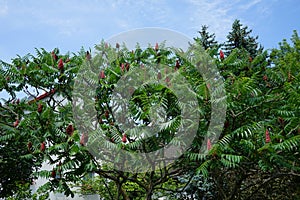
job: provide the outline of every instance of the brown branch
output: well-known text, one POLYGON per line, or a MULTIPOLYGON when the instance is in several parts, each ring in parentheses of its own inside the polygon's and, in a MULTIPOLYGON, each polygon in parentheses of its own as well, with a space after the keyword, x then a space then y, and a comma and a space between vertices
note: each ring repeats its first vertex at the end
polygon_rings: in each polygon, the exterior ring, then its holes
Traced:
MULTIPOLYGON (((284 176, 295 176, 300 177, 300 174, 297 174, 293 172, 289 173, 281 173, 275 174, 264 181, 261 181, 263 182, 259 185, 257 187, 251 194, 247 199, 251 200, 249 199, 254 196, 252 195, 256 193, 261 189, 262 185, 263 186, 272 180, 279 177, 284 176)), ((256 183, 255 185, 257 185, 256 183)))

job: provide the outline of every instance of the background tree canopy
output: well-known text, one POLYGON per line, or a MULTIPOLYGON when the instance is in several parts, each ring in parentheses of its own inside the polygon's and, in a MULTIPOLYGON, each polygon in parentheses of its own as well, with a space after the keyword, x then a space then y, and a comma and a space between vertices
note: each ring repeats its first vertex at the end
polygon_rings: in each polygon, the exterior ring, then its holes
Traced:
MULTIPOLYGON (((278 48, 270 51, 263 50, 257 42, 257 38, 250 35, 251 31, 236 19, 224 45, 215 41, 215 34, 209 34, 207 25, 203 27, 195 41, 198 52, 206 53, 211 56, 225 82, 227 111, 226 118, 220 137, 216 144, 211 146, 211 141, 206 140, 211 112, 211 102, 210 85, 205 83, 200 73, 196 71, 189 57, 161 44, 143 49, 138 46, 132 50, 122 45, 111 46, 103 42, 95 47, 96 55, 82 49, 79 53, 62 55, 57 48, 50 52, 43 49, 36 49, 36 55, 19 56, 13 59, 11 64, 1 62, 0 75, 0 91, 7 93, 0 104, 0 196, 21 199, 26 197, 44 199, 50 191, 60 191, 72 196, 74 186, 79 186, 82 194, 98 193, 102 199, 155 199, 162 197, 169 199, 295 199, 300 198, 299 190, 300 174, 299 146, 300 138, 300 83, 299 79, 300 41, 298 34, 294 31, 290 43, 283 39, 278 48), (103 144, 116 150, 124 149, 130 152, 151 152, 171 142, 180 147, 180 142, 172 140, 182 120, 178 99, 171 89, 172 80, 165 71, 156 71, 156 79, 164 81, 165 85, 159 84, 146 84, 138 88, 127 88, 132 96, 129 107, 131 116, 124 119, 124 124, 133 119, 138 126, 147 126, 151 121, 151 105, 161 105, 165 111, 167 120, 154 137, 143 138, 139 132, 124 132, 117 123, 110 102, 117 82, 125 73, 148 71, 147 63, 167 65, 167 70, 180 74, 186 78, 197 98, 197 104, 194 111, 201 113, 196 136, 188 150, 173 163, 152 171, 137 173, 120 171, 108 164, 99 162, 86 146, 93 141, 92 133, 82 131, 74 116, 79 116, 85 119, 84 113, 74 113, 73 106, 74 79, 78 74, 81 66, 90 66, 97 61, 100 66, 87 82, 97 86, 97 90, 92 100, 96 113, 96 127, 101 127, 103 144), (49 180, 34 196, 29 193, 29 184, 38 177, 44 177, 49 180), (43 162, 49 163, 54 168, 49 171, 40 169, 43 162), (19 99, 20 92, 26 93, 26 98, 19 99), (89 173, 98 174, 93 178, 86 178, 89 173)), ((121 163, 127 158, 114 158, 121 163)), ((110 155, 104 153, 102 159, 107 159, 110 155)), ((149 158, 148 162, 155 162, 149 158)))

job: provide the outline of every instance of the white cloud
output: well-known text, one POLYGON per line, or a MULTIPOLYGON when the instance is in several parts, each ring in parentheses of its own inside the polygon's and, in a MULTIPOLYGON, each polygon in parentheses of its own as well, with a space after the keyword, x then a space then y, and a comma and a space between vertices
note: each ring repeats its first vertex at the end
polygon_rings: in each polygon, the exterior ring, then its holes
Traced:
POLYGON ((272 3, 276 0, 266 2, 261 0, 234 0, 230 1, 222 0, 156 0, 150 1, 142 0, 138 1, 134 0, 98 0, 84 1, 76 0, 72 1, 57 0, 59 1, 47 0, 43 1, 25 0, 14 1, 0 0, 0 20, 2 19, 7 31, 16 32, 26 30, 26 37, 23 38, 19 36, 11 41, 28 41, 35 45, 38 40, 42 44, 47 44, 51 42, 58 44, 66 44, 66 50, 71 43, 74 46, 78 45, 83 45, 96 43, 102 39, 106 39, 121 32, 144 27, 159 27, 178 31, 192 38, 197 36, 202 25, 208 25, 210 33, 215 33, 219 42, 224 42, 234 20, 235 19, 241 19, 242 23, 252 28, 254 23, 259 23, 258 15, 272 7, 272 3), (45 37, 48 41, 43 41, 45 37))
POLYGON ((3 0, 0 0, 0 16, 4 16, 8 14, 8 8, 7 1, 3 0))
POLYGON ((253 23, 250 21, 246 21, 245 18, 247 19, 249 18, 248 14, 252 12, 252 15, 265 15, 268 9, 272 6, 272 2, 277 1, 275 0, 264 2, 261 0, 253 0, 249 1, 245 0, 234 0, 230 1, 220 0, 212 0, 214 1, 206 0, 186 0, 191 4, 195 11, 192 13, 190 18, 192 19, 190 23, 192 24, 191 31, 195 32, 201 29, 201 25, 208 25, 209 27, 208 31, 216 34, 216 39, 220 42, 226 41, 226 36, 231 29, 232 24, 235 19, 241 19, 243 24, 250 25, 253 23))
POLYGON ((81 23, 76 20, 77 19, 67 19, 55 18, 52 18, 44 20, 41 22, 46 25, 51 26, 57 30, 57 33, 63 36, 70 36, 75 33, 79 31, 77 27, 78 27, 77 25, 81 23))
POLYGON ((249 1, 244 4, 243 4, 238 7, 240 8, 238 9, 247 10, 260 3, 261 3, 262 0, 251 0, 253 1, 249 1))
POLYGON ((194 19, 195 23, 193 27, 194 31, 196 31, 200 30, 202 25, 208 25, 209 27, 209 31, 216 34, 217 40, 224 40, 227 34, 231 27, 232 22, 235 18, 230 12, 234 5, 237 1, 228 1, 224 4, 224 0, 207 1, 189 0, 189 1, 195 9, 195 10, 192 15, 193 20, 194 19))
POLYGON ((126 1, 122 0, 124 1, 118 1, 113 4, 114 9, 118 12, 113 17, 118 18, 123 20, 127 20, 129 22, 127 23, 131 25, 131 28, 139 26, 147 26, 147 24, 166 24, 168 21, 169 15, 169 11, 168 7, 164 1, 126 1))

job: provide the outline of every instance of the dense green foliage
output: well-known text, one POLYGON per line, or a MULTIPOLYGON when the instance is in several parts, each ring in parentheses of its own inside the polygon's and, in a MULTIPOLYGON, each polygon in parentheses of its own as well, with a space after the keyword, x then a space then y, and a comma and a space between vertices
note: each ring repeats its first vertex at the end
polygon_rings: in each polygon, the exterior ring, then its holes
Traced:
MULTIPOLYGON (((31 54, 13 59, 11 64, 1 62, 0 75, 0 91, 6 92, 0 106, 0 197, 13 196, 18 199, 30 196, 28 192, 29 186, 36 177, 46 177, 49 181, 38 190, 41 200, 51 191, 61 191, 68 195, 73 195, 72 186, 80 186, 79 192, 84 194, 97 193, 104 199, 156 199, 162 196, 171 199, 300 199, 299 187, 300 177, 299 145, 300 141, 300 74, 300 39, 296 31, 292 36, 291 43, 284 40, 279 44, 279 48, 270 52, 262 50, 254 37, 248 36, 251 32, 237 20, 233 24, 233 30, 229 33, 225 47, 225 56, 221 58, 218 51, 223 46, 215 41, 215 35, 207 33, 207 26, 203 26, 195 45, 192 49, 199 54, 209 54, 224 79, 226 91, 227 115, 219 140, 211 147, 205 140, 210 119, 212 102, 219 100, 212 98, 210 87, 203 79, 191 61, 194 54, 190 52, 185 54, 175 49, 164 47, 163 43, 154 48, 150 47, 143 49, 137 46, 133 51, 119 45, 113 47, 103 42, 95 47, 96 51, 95 56, 83 50, 76 54, 61 55, 57 49, 51 52, 36 49, 36 56, 31 54), (74 109, 74 101, 72 97, 76 94, 83 99, 90 96, 82 95, 87 91, 74 90, 74 78, 86 73, 91 77, 87 82, 97 88, 96 94, 86 101, 96 108, 96 127, 102 127, 99 137, 104 146, 115 151, 124 150, 131 152, 149 152, 159 149, 170 142, 180 147, 180 141, 172 140, 182 122, 181 113, 182 105, 172 90, 172 79, 166 71, 160 71, 152 66, 164 65, 168 71, 185 77, 197 99, 194 111, 200 113, 201 119, 197 123, 198 131, 189 150, 173 163, 154 170, 142 173, 135 173, 117 170, 107 163, 99 162, 99 158, 90 153, 87 144, 93 143, 93 132, 83 132, 81 127, 87 117, 80 109, 74 109), (112 105, 112 94, 122 76, 135 72, 137 77, 149 74, 165 84, 144 84, 139 87, 126 88, 131 97, 129 103, 130 117, 118 120, 112 105), (128 124, 134 121, 137 126, 145 127, 151 123, 152 105, 162 106, 167 117, 155 136, 144 138, 139 131, 123 132, 121 123, 128 124), (39 169, 44 161, 54 168, 49 171, 39 169), (27 98, 17 99, 20 91, 26 94, 27 98), (90 173, 96 174, 95 178, 88 178, 90 173), (84 67, 88 71, 79 71, 84 67)), ((114 161, 120 165, 127 159, 115 157, 114 161)), ((103 152, 101 159, 110 159, 110 152, 103 152)), ((149 163, 157 162, 148 158, 149 163)))

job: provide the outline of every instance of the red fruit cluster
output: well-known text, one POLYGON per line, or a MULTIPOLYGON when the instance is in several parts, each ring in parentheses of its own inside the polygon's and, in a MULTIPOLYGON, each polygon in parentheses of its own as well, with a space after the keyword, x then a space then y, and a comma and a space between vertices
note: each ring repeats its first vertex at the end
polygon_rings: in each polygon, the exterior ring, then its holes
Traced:
POLYGON ((81 135, 80 142, 80 143, 83 147, 84 146, 87 144, 89 138, 88 134, 84 133, 81 135))
POLYGON ((129 71, 130 67, 130 65, 131 64, 127 63, 125 65, 126 70, 129 71))
POLYGON ((62 58, 61 57, 58 63, 58 68, 59 70, 63 70, 64 65, 63 62, 62 58))
POLYGON ((51 177, 54 178, 56 177, 56 171, 53 169, 51 173, 51 177))
POLYGON ((125 67, 124 62, 123 64, 122 62, 120 66, 122 71, 123 73, 125 69, 125 67))
POLYGON ((170 78, 168 77, 166 77, 165 82, 168 83, 170 82, 170 78))
POLYGON ((169 77, 166 77, 165 82, 166 82, 168 87, 170 87, 171 86, 170 79, 169 77))
POLYGON ((126 134, 123 134, 122 141, 124 143, 128 142, 127 141, 127 137, 126 134))
POLYGON ((208 151, 212 148, 211 141, 208 137, 207 142, 207 149, 208 151))
POLYGON ((268 79, 267 75, 264 75, 263 78, 264 81, 267 81, 268 79))
POLYGON ((28 142, 27 145, 28 151, 30 151, 32 147, 32 142, 28 142))
POLYGON ((209 90, 210 88, 210 84, 208 82, 206 85, 209 90))
POLYGON ((86 54, 86 58, 88 61, 91 60, 91 55, 89 51, 87 51, 86 54))
POLYGON ((19 124, 19 120, 17 119, 13 124, 14 127, 17 127, 19 124))
POLYGON ((107 109, 105 112, 105 116, 108 120, 109 116, 109 111, 107 109))
POLYGON ((180 64, 179 60, 176 60, 175 69, 175 71, 179 69, 180 68, 180 64))
POLYGON ((44 142, 42 142, 40 148, 41 151, 44 152, 46 148, 46 143, 44 142))
POLYGON ((37 108, 38 113, 41 113, 43 109, 43 105, 42 104, 38 104, 38 110, 37 108))
POLYGON ((222 59, 224 59, 224 54, 222 50, 221 49, 219 53, 220 59, 224 60, 222 59))
POLYGON ((265 139, 266 143, 272 142, 271 141, 270 134, 267 128, 265 134, 265 139))
POLYGON ((158 72, 157 77, 158 81, 159 80, 163 77, 162 76, 161 72, 158 72))
POLYGON ((66 133, 70 136, 72 136, 74 131, 74 128, 72 124, 69 124, 67 128, 66 129, 66 133))
POLYGON ((158 51, 159 47, 158 43, 156 43, 155 46, 154 50, 155 48, 155 51, 158 51))
POLYGON ((124 72, 126 68, 126 71, 129 71, 130 67, 130 64, 128 63, 123 64, 125 63, 121 63, 120 65, 122 72, 124 72))
POLYGON ((58 58, 54 51, 51 52, 53 60, 56 61, 58 58))
POLYGON ((99 75, 99 78, 102 79, 104 79, 106 77, 104 71, 102 69, 99 75))

